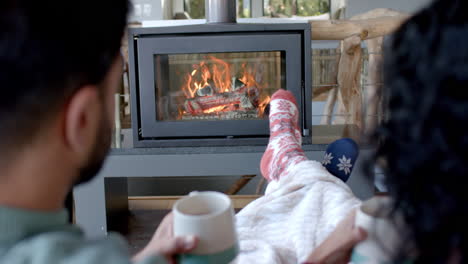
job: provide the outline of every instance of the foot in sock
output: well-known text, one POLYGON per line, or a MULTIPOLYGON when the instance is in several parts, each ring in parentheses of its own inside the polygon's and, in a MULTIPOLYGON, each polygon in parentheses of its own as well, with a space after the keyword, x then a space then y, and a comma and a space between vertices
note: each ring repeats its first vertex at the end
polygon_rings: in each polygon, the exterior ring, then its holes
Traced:
POLYGON ((359 154, 359 148, 356 142, 349 138, 344 138, 335 141, 328 146, 323 160, 322 165, 333 175, 337 177, 346 182, 351 174, 359 154))
POLYGON ((269 119, 270 123, 270 138, 269 143, 260 163, 262 175, 268 180, 277 180, 286 173, 289 167, 307 159, 301 147, 302 139, 298 124, 299 113, 296 101, 292 93, 281 89, 274 93, 271 98, 269 119))

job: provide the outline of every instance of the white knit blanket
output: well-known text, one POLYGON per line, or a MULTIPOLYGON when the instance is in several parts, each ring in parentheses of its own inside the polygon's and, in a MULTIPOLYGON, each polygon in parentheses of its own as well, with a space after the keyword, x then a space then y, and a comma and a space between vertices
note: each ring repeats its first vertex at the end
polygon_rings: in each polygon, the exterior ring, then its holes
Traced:
POLYGON ((362 203, 352 192, 348 186, 339 179, 332 175, 319 163, 315 161, 304 161, 289 168, 286 175, 268 185, 265 196, 254 201, 237 214, 237 227, 240 244, 241 252, 237 260, 237 264, 262 264, 289 263, 294 264, 303 262, 307 257, 333 230, 341 219, 352 209, 362 203))

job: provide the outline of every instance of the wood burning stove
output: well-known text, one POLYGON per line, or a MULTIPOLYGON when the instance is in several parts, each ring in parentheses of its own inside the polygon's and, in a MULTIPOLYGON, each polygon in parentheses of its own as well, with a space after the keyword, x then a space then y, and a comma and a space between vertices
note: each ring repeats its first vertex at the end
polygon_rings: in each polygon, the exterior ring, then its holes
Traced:
POLYGON ((233 24, 210 24, 149 28, 134 28, 129 30, 129 53, 131 82, 132 124, 134 132, 134 146, 139 147, 149 147, 213 145, 261 145, 267 143, 269 134, 267 118, 270 96, 280 88, 292 91, 297 98, 300 109, 300 124, 304 143, 311 143, 311 82, 310 27, 308 23, 269 24, 233 24))

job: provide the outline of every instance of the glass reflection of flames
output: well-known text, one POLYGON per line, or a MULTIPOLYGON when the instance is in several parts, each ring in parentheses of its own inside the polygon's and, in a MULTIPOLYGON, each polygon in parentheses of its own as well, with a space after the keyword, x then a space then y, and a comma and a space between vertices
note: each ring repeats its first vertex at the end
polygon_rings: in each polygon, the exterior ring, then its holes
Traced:
POLYGON ((198 64, 193 65, 193 70, 185 75, 185 81, 182 88, 186 98, 183 107, 179 110, 180 114, 179 118, 190 116, 223 115, 232 114, 238 114, 244 118, 263 118, 266 108, 270 101, 270 96, 264 88, 261 64, 256 64, 253 67, 247 63, 242 63, 240 69, 234 69, 235 67, 223 60, 212 56, 207 56, 206 60, 202 61, 198 64))

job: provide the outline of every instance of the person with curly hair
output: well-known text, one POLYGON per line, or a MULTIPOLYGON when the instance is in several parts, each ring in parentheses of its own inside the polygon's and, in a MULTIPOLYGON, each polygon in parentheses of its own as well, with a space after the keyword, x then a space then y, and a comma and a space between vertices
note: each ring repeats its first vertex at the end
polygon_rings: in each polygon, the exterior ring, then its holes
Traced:
MULTIPOLYGON (((387 188, 394 201, 394 211, 402 214, 408 230, 407 239, 415 243, 417 251, 415 259, 416 263, 466 263, 468 259, 468 194, 465 184, 468 173, 468 91, 468 42, 468 2, 463 0, 441 1, 437 0, 407 21, 392 37, 385 49, 384 72, 384 95, 388 118, 375 133, 380 142, 376 157, 376 161, 384 161, 387 188)), ((415 253, 402 251, 399 257, 415 253)))
MULTIPOLYGON (((465 90, 468 86, 468 17, 465 13, 468 9, 468 1, 460 0, 443 1, 437 0, 407 20, 391 37, 384 47, 384 85, 383 94, 386 118, 376 131, 373 138, 377 145, 376 155, 369 165, 379 164, 384 170, 387 188, 392 201, 392 213, 390 217, 403 219, 404 231, 400 233, 401 245, 393 255, 393 263, 468 263, 468 193, 465 185, 468 174, 468 94, 465 90)), ((347 263, 348 259, 336 261, 336 253, 350 252, 358 240, 347 240, 343 243, 343 238, 351 237, 353 220, 352 216, 342 223, 315 251, 309 259, 313 263, 347 263), (348 227, 348 231, 343 231, 343 225, 348 227)))

